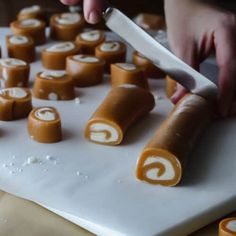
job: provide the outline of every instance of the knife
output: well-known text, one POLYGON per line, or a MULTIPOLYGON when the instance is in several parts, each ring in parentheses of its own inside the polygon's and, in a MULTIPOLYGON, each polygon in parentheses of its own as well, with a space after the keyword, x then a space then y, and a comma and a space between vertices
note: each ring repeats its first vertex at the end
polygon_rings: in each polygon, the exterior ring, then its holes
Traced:
POLYGON ((140 53, 153 62, 153 64, 164 71, 180 84, 187 89, 193 93, 201 96, 207 99, 214 100, 217 98, 218 90, 216 84, 188 65, 177 57, 167 49, 160 44, 119 10, 115 8, 108 6, 103 12, 103 17, 105 21, 108 28, 119 35, 126 41, 135 49, 140 53))

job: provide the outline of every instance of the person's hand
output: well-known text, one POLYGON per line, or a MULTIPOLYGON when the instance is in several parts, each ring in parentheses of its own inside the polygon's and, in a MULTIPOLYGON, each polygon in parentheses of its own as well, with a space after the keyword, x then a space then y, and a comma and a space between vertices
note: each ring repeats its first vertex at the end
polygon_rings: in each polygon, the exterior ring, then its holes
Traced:
MULTIPOLYGON (((215 49, 217 62, 219 69, 219 73, 218 84, 219 88, 218 109, 221 115, 225 117, 230 114, 236 114, 236 17, 234 14, 205 3, 199 0, 181 0, 177 1, 171 0, 165 0, 165 12, 167 24, 168 37, 171 49, 177 56, 196 69, 199 69, 199 65, 204 59, 208 57, 212 50, 215 49)), ((172 100, 175 104, 187 91, 180 86, 179 86, 175 94, 173 95, 172 100)))
MULTIPOLYGON (((96 24, 97 23, 101 20, 102 14, 103 0, 84 0, 84 14, 86 21, 92 24, 96 24)), ((79 2, 79 0, 59 0, 64 4, 69 5, 73 5, 79 2)))

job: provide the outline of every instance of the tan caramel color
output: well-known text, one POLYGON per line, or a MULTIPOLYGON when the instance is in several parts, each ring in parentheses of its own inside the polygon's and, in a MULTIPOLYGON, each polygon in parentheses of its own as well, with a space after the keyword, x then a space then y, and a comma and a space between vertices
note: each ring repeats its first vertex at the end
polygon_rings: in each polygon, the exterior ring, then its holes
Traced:
POLYGON ((32 91, 33 96, 40 99, 48 100, 52 100, 52 98, 50 98, 50 94, 55 94, 55 97, 57 94, 57 99, 54 100, 71 100, 75 98, 74 84, 72 79, 71 78, 71 77, 66 74, 63 75, 58 77, 52 76, 51 75, 49 79, 41 77, 42 72, 40 72, 36 75, 32 91))
POLYGON ((190 152, 194 146, 195 142, 203 132, 213 116, 213 104, 212 104, 200 96, 192 94, 188 94, 180 100, 166 119, 161 125, 154 136, 146 146, 142 152, 138 160, 136 172, 137 178, 152 184, 157 184, 167 186, 174 186, 178 184, 181 179, 183 170, 190 152), (164 159, 171 164, 174 171, 174 175, 172 178, 160 179, 162 175, 164 175, 167 167, 159 161, 146 164, 145 163, 150 157, 164 159), (147 172, 154 169, 159 169, 156 174, 157 179, 148 178, 147 172))
POLYGON ((25 36, 30 37, 33 39, 35 45, 41 45, 45 43, 46 41, 46 36, 45 34, 46 26, 45 22, 41 21, 40 20, 40 25, 35 27, 22 27, 21 24, 22 21, 15 21, 10 24, 11 31, 12 30, 14 35, 21 35, 25 36))
POLYGON ((173 94, 174 94, 176 90, 177 82, 171 78, 171 77, 167 75, 165 78, 166 80, 166 96, 169 98, 171 98, 173 94))
POLYGON ((44 68, 54 70, 65 70, 66 64, 66 57, 72 55, 78 54, 80 52, 80 48, 75 44, 75 48, 72 50, 64 52, 50 52, 45 49, 42 52, 42 63, 44 67, 44 68))
POLYGON ((94 41, 90 41, 86 40, 81 37, 81 33, 76 37, 76 41, 75 41, 77 45, 79 45, 81 48, 81 53, 86 54, 95 55, 95 48, 99 45, 105 41, 105 35, 103 31, 99 31, 100 35, 100 37, 99 39, 94 41))
POLYGON ((34 108, 29 115, 28 120, 28 132, 32 139, 38 142, 43 143, 53 143, 61 141, 62 139, 61 122, 59 114, 55 108, 51 107, 37 107, 39 108, 34 108), (56 115, 54 120, 48 120, 48 121, 40 119, 34 115, 41 109, 45 109, 47 110, 43 113, 46 114, 47 112, 51 112, 56 115))
POLYGON ((4 89, 0 90, 0 120, 7 121, 9 121, 23 118, 27 117, 31 110, 32 110, 31 95, 29 90, 27 89, 19 88, 26 92, 27 96, 23 98, 19 98, 13 97, 10 95, 9 91, 16 88, 12 88, 8 89, 4 89))
POLYGON ((231 217, 233 218, 227 218, 222 220, 219 225, 219 234, 217 235, 222 236, 236 236, 236 231, 234 231, 228 228, 227 225, 228 224, 230 223, 228 222, 234 221, 235 224, 236 220, 236 217, 231 217))
POLYGON ((155 66, 154 66, 152 62, 146 58, 136 51, 133 54, 133 60, 132 60, 135 65, 142 67, 145 71, 148 78, 155 78, 157 79, 165 77, 166 73, 161 70, 155 66))
POLYGON ((106 61, 105 70, 105 72, 110 73, 110 65, 114 63, 123 62, 125 62, 126 58, 126 45, 124 43, 116 41, 107 41, 104 43, 109 42, 118 42, 120 45, 120 49, 117 51, 110 52, 106 52, 101 50, 101 44, 96 47, 95 52, 96 57, 97 57, 106 61))
MULTIPOLYGON (((137 121, 147 114, 154 108, 155 104, 154 100, 153 95, 146 90, 135 86, 130 87, 117 87, 111 90, 102 103, 95 112, 90 119, 86 127, 85 132, 85 138, 93 142, 100 144, 113 145, 117 145, 121 143, 127 130, 137 121), (91 125, 96 124, 106 124, 112 127, 117 131, 118 135, 118 139, 114 141, 108 142, 97 142, 91 139, 91 134, 94 130, 91 130, 91 125)), ((101 130, 101 132, 105 134, 106 139, 110 139, 111 135, 110 130, 101 130)))
MULTIPOLYGON (((99 62, 85 62, 79 61, 74 59, 73 56, 68 56, 66 62, 66 69, 67 73, 71 76, 74 82, 74 85, 78 87, 84 87, 96 85, 102 83, 105 64, 105 60, 97 58, 99 62)), ((86 57, 89 55, 82 55, 80 56, 86 57)))
POLYGON ((27 43, 21 44, 12 44, 10 41, 10 37, 11 39, 12 35, 7 35, 6 38, 6 42, 8 54, 8 56, 12 58, 16 58, 24 61, 28 63, 34 62, 35 60, 35 49, 34 42, 32 38, 27 37, 28 41, 27 43))
POLYGON ((53 40, 64 41, 73 41, 75 40, 77 35, 82 31, 85 25, 85 21, 82 15, 81 14, 81 18, 79 22, 71 24, 61 24, 56 21, 57 18, 60 17, 61 14, 54 14, 50 19, 50 36, 53 40))
POLYGON ((23 12, 19 12, 17 15, 17 20, 33 19, 37 19, 42 21, 46 21, 46 13, 42 8, 37 11, 24 13, 23 12))
POLYGON ((111 64, 111 81, 112 87, 116 87, 121 85, 124 84, 132 84, 142 88, 147 89, 149 88, 147 78, 143 69, 135 65, 132 65, 136 67, 134 70, 128 70, 124 68, 121 67, 119 63, 115 63, 117 64, 111 64))

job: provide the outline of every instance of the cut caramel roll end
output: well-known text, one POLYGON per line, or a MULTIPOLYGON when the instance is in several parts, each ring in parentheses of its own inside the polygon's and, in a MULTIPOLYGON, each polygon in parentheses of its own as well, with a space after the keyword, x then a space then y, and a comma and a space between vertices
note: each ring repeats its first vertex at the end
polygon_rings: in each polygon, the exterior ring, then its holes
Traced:
POLYGON ((217 235, 222 236, 235 236, 236 234, 236 218, 234 217, 230 218, 227 218, 222 220, 219 225, 219 234, 217 235))

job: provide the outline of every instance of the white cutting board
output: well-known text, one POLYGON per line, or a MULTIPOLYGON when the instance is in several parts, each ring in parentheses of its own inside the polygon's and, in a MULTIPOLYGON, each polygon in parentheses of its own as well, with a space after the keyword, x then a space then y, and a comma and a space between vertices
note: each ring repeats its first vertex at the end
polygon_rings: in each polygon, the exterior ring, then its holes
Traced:
MULTIPOLYGON (((213 123, 197 145, 189 159, 182 184, 177 187, 159 187, 140 182, 135 179, 135 167, 138 156, 147 142, 171 109, 171 103, 166 99, 158 99, 156 107, 150 115, 145 118, 129 131, 122 145, 115 147, 110 147, 88 143, 83 136, 83 130, 89 118, 105 96, 110 87, 108 80, 102 85, 77 90, 82 103, 77 105, 74 101, 60 102, 33 100, 34 106, 43 105, 55 106, 60 112, 63 126, 64 140, 56 144, 40 144, 30 139, 27 133, 26 124, 26 119, 12 122, 0 122, 0 189, 16 195, 37 202, 51 209, 97 234, 110 236, 115 235, 143 236, 164 235, 185 235, 207 224, 218 217, 236 209, 236 153, 236 119, 231 119, 221 122, 220 121, 213 123), (35 156, 42 162, 22 167, 28 156, 35 156), (55 157, 56 163, 44 159, 48 155, 55 157), (76 175, 79 170, 80 176, 76 175)), ((160 97, 164 98, 164 81, 151 80, 152 93, 160 97)), ((210 62, 204 65, 204 72, 210 76, 216 75, 215 66, 210 62)), ((32 63, 31 80, 41 68, 41 63, 32 63)), ((4 48, 4 36, 10 30, 1 28, 0 42, 4 48)), ((5 49, 2 56, 6 56, 5 49)))

